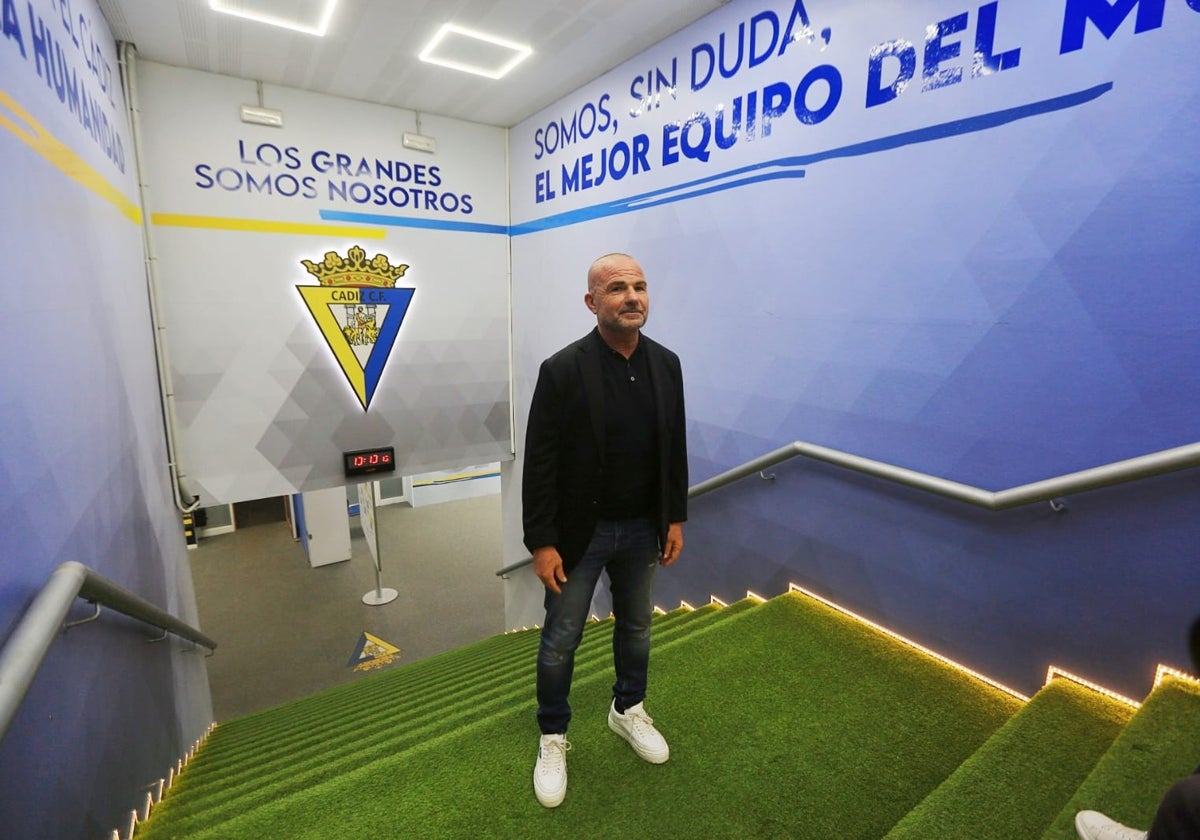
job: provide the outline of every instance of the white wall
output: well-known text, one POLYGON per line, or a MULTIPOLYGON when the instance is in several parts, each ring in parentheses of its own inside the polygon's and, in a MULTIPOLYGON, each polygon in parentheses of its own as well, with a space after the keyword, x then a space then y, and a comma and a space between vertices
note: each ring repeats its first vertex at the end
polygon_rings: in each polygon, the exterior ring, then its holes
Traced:
POLYGON ((153 242, 162 289, 177 408, 181 460, 206 504, 278 495, 344 484, 341 452, 370 447, 395 446, 398 472, 411 473, 511 458, 508 383, 506 137, 502 129, 423 115, 420 130, 438 141, 434 155, 401 148, 401 134, 417 127, 413 112, 265 85, 264 102, 285 114, 282 129, 245 124, 239 118, 240 104, 257 102, 256 83, 141 61, 139 78, 153 242), (319 284, 300 261, 320 263, 328 251, 345 258, 353 246, 408 268, 395 286, 416 290, 389 353, 379 340, 372 356, 352 359, 344 369, 296 289, 319 284), (378 386, 366 405, 350 384, 375 370, 378 386))

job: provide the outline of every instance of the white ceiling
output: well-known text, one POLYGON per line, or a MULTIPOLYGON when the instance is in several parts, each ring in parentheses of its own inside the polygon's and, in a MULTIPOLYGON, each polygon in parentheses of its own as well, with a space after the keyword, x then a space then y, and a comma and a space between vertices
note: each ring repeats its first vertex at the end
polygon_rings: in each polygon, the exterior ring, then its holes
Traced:
POLYGON ((133 42, 143 59, 509 128, 720 6, 729 0, 340 0, 326 35, 322 38, 210 11, 207 0, 98 0, 117 40, 133 42), (493 80, 418 61, 417 53, 446 21, 532 46, 534 54, 502 79, 493 80))

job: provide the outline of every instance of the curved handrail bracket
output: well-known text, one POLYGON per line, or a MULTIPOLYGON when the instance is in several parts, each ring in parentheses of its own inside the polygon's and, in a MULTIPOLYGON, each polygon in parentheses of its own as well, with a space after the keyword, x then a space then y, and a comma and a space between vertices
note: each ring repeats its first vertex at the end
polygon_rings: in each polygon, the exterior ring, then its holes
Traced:
POLYGON ((88 617, 71 621, 64 622, 63 626, 64 630, 90 623, 96 620, 100 617, 102 609, 100 604, 94 601, 89 601, 94 607, 93 613, 88 617))

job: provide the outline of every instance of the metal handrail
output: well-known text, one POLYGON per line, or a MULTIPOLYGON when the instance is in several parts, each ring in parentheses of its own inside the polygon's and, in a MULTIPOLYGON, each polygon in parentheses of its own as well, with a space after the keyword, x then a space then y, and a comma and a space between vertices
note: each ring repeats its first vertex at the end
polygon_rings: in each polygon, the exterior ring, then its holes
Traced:
POLYGON ((67 561, 58 566, 35 598, 0 652, 0 740, 6 734, 35 677, 76 598, 83 598, 94 604, 107 606, 123 614, 212 650, 216 649, 217 643, 206 635, 137 595, 123 588, 76 561, 67 561))
POLYGON ((495 575, 506 579, 511 573, 532 563, 533 557, 529 556, 506 566, 496 571, 495 575))
MULTIPOLYGON (((1051 501, 1060 496, 1083 492, 1200 466, 1200 442, 1160 451, 994 492, 803 441, 795 441, 771 452, 698 483, 688 489, 688 499, 695 498, 797 456, 803 456, 849 469, 906 486, 994 511, 998 511, 1041 501, 1051 501)), ((498 570, 495 575, 504 577, 532 562, 531 556, 498 570)))
POLYGON ((1053 499, 1059 496, 1083 492, 1200 466, 1200 442, 1160 451, 994 492, 859 456, 801 441, 796 441, 758 458, 689 487, 688 498, 694 498, 786 460, 801 455, 903 485, 994 511, 1053 499))

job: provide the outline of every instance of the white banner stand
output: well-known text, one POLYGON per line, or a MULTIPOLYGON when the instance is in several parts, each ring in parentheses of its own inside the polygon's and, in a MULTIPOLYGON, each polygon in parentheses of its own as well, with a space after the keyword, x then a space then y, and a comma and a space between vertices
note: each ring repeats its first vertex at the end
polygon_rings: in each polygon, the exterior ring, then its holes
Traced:
POLYGON ((375 569, 376 585, 375 589, 365 594, 361 599, 364 604, 376 606, 389 603, 398 597, 398 590, 383 587, 375 515, 374 481, 357 484, 360 523, 373 559, 375 569))

